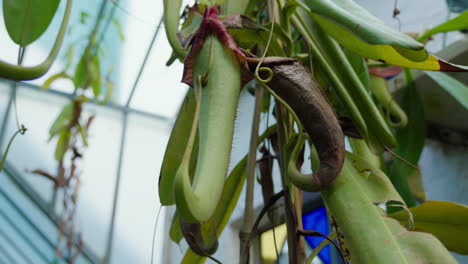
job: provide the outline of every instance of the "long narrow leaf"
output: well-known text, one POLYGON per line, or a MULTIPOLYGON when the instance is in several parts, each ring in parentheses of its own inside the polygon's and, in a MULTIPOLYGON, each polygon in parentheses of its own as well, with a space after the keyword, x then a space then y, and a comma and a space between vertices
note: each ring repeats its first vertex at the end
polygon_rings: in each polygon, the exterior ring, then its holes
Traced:
POLYGON ((440 71, 468 71, 468 67, 451 64, 431 55, 425 50, 424 45, 418 42, 398 31, 387 26, 380 20, 363 8, 351 0, 307 0, 308 7, 299 0, 297 2, 302 8, 306 9, 325 31, 347 49, 351 50, 364 57, 383 62, 410 68, 440 71))
POLYGON ((464 29, 468 28, 468 10, 460 14, 456 17, 445 22, 427 31, 418 38, 418 41, 422 42, 429 38, 429 37, 438 33, 448 32, 458 30, 464 29))
POLYGON ((430 77, 441 87, 447 92, 455 99, 464 107, 468 110, 468 86, 462 83, 456 79, 444 73, 440 72, 425 72, 430 77))
POLYGON ((403 97, 402 108, 407 113, 408 119, 408 124, 405 128, 398 129, 396 134, 398 145, 394 152, 399 156, 403 158, 406 162, 401 161, 399 158, 393 158, 393 163, 391 169, 391 173, 390 178, 392 182, 409 207, 415 206, 416 202, 412 195, 410 185, 409 187, 408 179, 415 169, 405 162, 418 166, 417 165, 424 146, 426 134, 426 125, 423 104, 414 86, 411 85, 407 87, 403 97))

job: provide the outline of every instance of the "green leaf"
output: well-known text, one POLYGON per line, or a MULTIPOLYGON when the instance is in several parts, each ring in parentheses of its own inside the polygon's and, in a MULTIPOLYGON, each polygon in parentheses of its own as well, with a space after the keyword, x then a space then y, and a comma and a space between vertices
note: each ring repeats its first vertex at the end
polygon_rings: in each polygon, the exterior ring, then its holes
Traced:
POLYGON ((101 74, 100 67, 99 56, 95 55, 92 60, 89 64, 88 69, 89 78, 93 89, 93 93, 96 100, 98 100, 99 96, 101 92, 101 74))
POLYGON ((88 136, 88 132, 87 129, 78 123, 78 129, 81 136, 82 141, 84 145, 85 146, 87 147, 88 146, 88 142, 87 140, 88 136))
MULTIPOLYGON (((180 109, 165 151, 163 162, 161 168, 159 180, 159 197, 162 205, 169 205, 174 204, 174 179, 177 171, 182 160, 189 137, 196 106, 196 102, 194 89, 189 89, 182 105, 180 109)), ((194 157, 199 153, 196 142, 192 153, 195 153, 194 157)))
POLYGON ((350 0, 307 0, 308 7, 302 3, 298 2, 301 7, 307 10, 310 14, 326 32, 343 46, 348 49, 362 56, 378 61, 390 64, 398 65, 403 67, 427 70, 458 71, 468 71, 468 67, 464 66, 450 64, 428 53, 425 49, 423 44, 416 41, 407 35, 388 26, 365 9, 350 0))
POLYGON ((89 14, 86 12, 82 11, 80 14, 80 23, 82 24, 86 24, 87 18, 88 20, 89 14))
POLYGON ((69 75, 64 72, 60 72, 60 73, 55 74, 51 76, 45 81, 41 87, 41 89, 47 90, 48 89, 49 89, 52 83, 59 79, 67 79, 72 80, 72 79, 69 75))
POLYGON ((417 169, 413 169, 413 173, 411 173, 408 177, 408 181, 411 191, 412 195, 416 198, 416 200, 420 202, 424 202, 426 199, 426 194, 420 169, 416 170, 417 169))
POLYGON ((454 98, 464 107, 468 110, 468 86, 462 83, 456 79, 447 74, 440 72, 425 72, 428 76, 432 78, 435 82, 447 92, 454 98))
MULTIPOLYGON (((316 40, 317 44, 328 63, 331 67, 333 72, 345 87, 344 89, 337 86, 335 87, 346 106, 350 116, 352 116, 355 125, 362 136, 367 140, 373 140, 373 146, 377 147, 382 144, 388 146, 393 146, 397 144, 393 134, 384 117, 377 107, 366 87, 365 87, 356 71, 354 70, 353 66, 348 60, 343 50, 336 41, 329 37, 314 21, 309 21, 308 27, 308 31, 316 40), (361 117, 365 120, 365 125, 357 126, 358 122, 361 117), (354 113, 353 108, 358 107, 360 113, 354 113), (352 103, 346 100, 348 93, 351 98, 352 103), (366 126, 367 131, 363 130, 366 126)), ((326 73, 331 78, 330 73, 326 73)))
POLYGON ((418 41, 422 42, 429 38, 431 36, 438 33, 448 32, 452 31, 465 29, 468 28, 468 10, 460 14, 456 17, 445 22, 427 31, 418 38, 418 41))
POLYGON ((223 8, 224 11, 226 15, 237 14, 245 14, 245 12, 249 4, 250 0, 222 0, 225 2, 223 8))
POLYGON ((385 174, 364 161, 360 157, 353 154, 347 153, 343 170, 337 180, 326 190, 322 192, 323 199, 335 218, 336 222, 345 238, 349 249, 352 263, 367 264, 386 264, 405 263, 409 264, 442 263, 447 264, 457 263, 454 258, 434 236, 426 233, 408 231, 395 220, 390 218, 386 217, 382 209, 374 204, 390 201, 402 201, 385 174))
MULTIPOLYGON (((424 46, 407 35, 385 24, 384 22, 373 15, 367 10, 351 0, 307 0, 307 3, 311 11, 329 20, 342 27, 347 29, 355 35, 360 37, 364 42, 374 45, 388 45, 416 51, 424 49, 424 46)), ((427 56, 422 53, 415 57, 423 58, 427 56)))
POLYGON ((87 61, 88 52, 85 50, 76 67, 73 79, 73 84, 74 82, 75 89, 82 88, 84 89, 86 87, 83 87, 85 82, 86 76, 86 69, 87 65, 86 61, 87 61))
MULTIPOLYGON (((399 156, 415 166, 417 165, 424 146, 426 134, 426 125, 423 105, 417 91, 413 85, 409 85, 405 90, 401 106, 406 113, 408 118, 408 123, 406 127, 397 130, 396 135, 398 145, 394 152, 399 156)), ((390 178, 395 187, 402 196, 409 207, 415 206, 416 204, 414 197, 412 195, 408 182, 408 177, 413 173, 414 168, 394 156, 393 163, 390 169, 391 173, 390 178)))
POLYGON ((57 10, 60 0, 3 0, 3 15, 6 28, 11 39, 16 43, 24 47, 31 43, 41 36, 48 27, 57 10))
MULTIPOLYGON (((448 250, 464 255, 468 255, 468 208, 467 206, 451 202, 443 201, 426 201, 426 202, 418 206, 409 209, 413 215, 415 227, 415 231, 419 231, 429 233, 436 237, 446 246, 448 250)), ((398 220, 405 225, 408 221, 407 213, 403 211, 388 216, 398 220)))
POLYGON ((424 45, 420 43, 403 33, 389 26, 362 7, 351 0, 306 0, 307 5, 314 14, 313 16, 318 22, 329 33, 334 37, 343 31, 347 31, 351 35, 358 37, 361 41, 371 45, 386 45, 398 52, 409 59, 416 61, 421 61, 427 58, 427 53, 424 49, 424 45), (340 32, 332 32, 328 30, 331 29, 330 24, 336 25, 340 32), (325 23, 326 19, 330 23, 325 23))
POLYGON ((105 104, 106 104, 111 100, 114 88, 115 87, 112 81, 109 80, 105 80, 106 92, 104 98, 98 103, 105 104))
POLYGON ((227 0, 214 0, 215 4, 220 5, 224 4, 227 0))
POLYGON ((365 140, 354 138, 348 138, 348 140, 352 148, 353 152, 354 153, 359 156, 368 163, 374 167, 379 169, 383 166, 381 166, 379 156, 372 152, 365 140))
POLYGON ((346 87, 344 80, 342 80, 343 75, 338 74, 336 69, 335 69, 337 61, 332 56, 332 52, 330 44, 331 39, 320 30, 319 29, 309 15, 303 9, 298 9, 297 14, 292 17, 292 20, 296 29, 303 37, 307 42, 310 47, 311 55, 320 67, 315 67, 319 72, 323 72, 323 75, 326 76, 334 88, 331 92, 336 92, 337 96, 345 109, 349 117, 352 118, 354 124, 359 132, 364 138, 368 138, 368 129, 365 121, 363 115, 357 104, 346 87))
POLYGON ((174 242, 178 244, 179 244, 182 239, 183 239, 183 235, 182 230, 180 224, 179 218, 180 218, 178 213, 176 210, 173 216, 171 226, 169 232, 170 239, 174 242))
POLYGON ((369 84, 370 78, 368 70, 368 66, 363 57, 353 52, 346 49, 342 50, 345 52, 346 56, 352 67, 358 76, 361 82, 366 89, 366 90, 370 92, 369 84))
POLYGON ((119 37, 121 41, 125 40, 125 36, 123 31, 122 28, 122 27, 118 19, 114 18, 113 17, 112 21, 119 35, 119 37))
POLYGON ((197 8, 190 8, 187 13, 184 21, 181 27, 181 29, 179 33, 182 38, 186 38, 195 33, 198 29, 201 23, 203 16, 199 13, 197 8))
POLYGON ((68 48, 66 54, 66 62, 64 70, 64 72, 67 71, 73 62, 74 52, 74 46, 72 43, 68 48))
POLYGON ((295 0, 289 0, 291 1, 287 1, 287 3, 283 6, 281 11, 283 15, 283 17, 287 20, 294 14, 299 5, 298 4, 295 0))
POLYGON ((370 89, 375 98, 380 105, 381 108, 383 108, 387 118, 388 123, 393 127, 397 128, 406 126, 408 121, 406 114, 395 100, 389 90, 387 84, 387 80, 383 77, 372 75, 370 78, 370 89))
MULTIPOLYGON (((268 25, 265 25, 263 29, 259 29, 255 30, 243 28, 241 29, 228 29, 229 32, 236 42, 238 46, 245 49, 249 49, 256 45, 259 45, 263 48, 265 48, 269 38, 270 34, 270 30, 265 30, 266 28, 271 29, 271 24, 268 25)), ((267 55, 270 56, 286 56, 283 49, 278 41, 271 41, 267 55)), ((290 41, 284 33, 279 25, 275 23, 272 39, 278 39, 287 45, 290 41)))
POLYGON ((69 147, 70 143, 71 136, 71 132, 65 129, 61 130, 59 138, 57 142, 55 153, 55 157, 56 161, 61 161, 63 158, 69 147))
POLYGON ((50 139, 59 133, 66 127, 72 118, 73 116, 73 105, 74 104, 70 103, 66 105, 65 105, 60 113, 53 123, 49 130, 50 141, 50 139))

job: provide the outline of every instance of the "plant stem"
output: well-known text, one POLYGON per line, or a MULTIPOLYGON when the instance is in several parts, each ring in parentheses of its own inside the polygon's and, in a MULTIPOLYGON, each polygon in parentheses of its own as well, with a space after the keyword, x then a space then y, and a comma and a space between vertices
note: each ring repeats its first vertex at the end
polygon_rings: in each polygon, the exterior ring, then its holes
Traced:
MULTIPOLYGON (((294 191, 294 202, 293 204, 295 208, 296 212, 297 220, 296 219, 297 224, 297 228, 301 230, 303 229, 302 215, 303 195, 303 191, 296 187, 293 187, 294 191)), ((297 248, 298 253, 299 263, 305 263, 306 258, 305 245, 305 241, 303 237, 299 235, 296 242, 298 243, 297 248)))
POLYGON ((254 219, 253 218, 253 205, 254 195, 255 173, 256 163, 257 145, 259 127, 259 123, 261 111, 263 100, 264 89, 262 85, 257 85, 255 93, 255 102, 253 118, 252 125, 250 142, 247 165, 247 180, 245 204, 244 216, 242 229, 239 234, 240 240, 240 263, 248 263, 249 259, 249 254, 248 250, 243 250, 247 248, 246 243, 248 243, 248 237, 247 235, 252 229, 254 219))
MULTIPOLYGON (((296 210, 293 202, 291 198, 290 188, 290 184, 287 179, 286 170, 286 162, 284 159, 284 153, 280 151, 279 155, 281 176, 282 180, 283 189, 285 193, 284 200, 285 198, 285 218, 287 229, 287 236, 289 263, 292 264, 300 264, 305 263, 303 259, 301 263, 301 256, 303 255, 300 251, 301 249, 299 240, 303 239, 297 234, 296 215, 296 210)), ((277 100, 275 101, 276 109, 276 114, 278 126, 278 139, 279 149, 282 150, 286 144, 288 136, 287 125, 285 118, 285 114, 286 112, 283 105, 277 100)))

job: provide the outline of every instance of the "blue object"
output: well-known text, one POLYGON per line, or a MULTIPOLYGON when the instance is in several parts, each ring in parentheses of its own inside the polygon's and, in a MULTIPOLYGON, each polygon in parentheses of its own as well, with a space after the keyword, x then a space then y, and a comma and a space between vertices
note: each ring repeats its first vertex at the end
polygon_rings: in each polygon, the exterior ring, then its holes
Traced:
MULTIPOLYGON (((329 224, 326 210, 325 206, 311 212, 307 214, 303 215, 303 228, 306 230, 313 230, 329 236, 330 231, 329 230, 329 224)), ((330 245, 326 245, 318 254, 323 263, 327 264, 331 264, 331 256, 330 245)), ((318 237, 305 237, 305 239, 310 246, 314 249, 326 238, 318 237)))

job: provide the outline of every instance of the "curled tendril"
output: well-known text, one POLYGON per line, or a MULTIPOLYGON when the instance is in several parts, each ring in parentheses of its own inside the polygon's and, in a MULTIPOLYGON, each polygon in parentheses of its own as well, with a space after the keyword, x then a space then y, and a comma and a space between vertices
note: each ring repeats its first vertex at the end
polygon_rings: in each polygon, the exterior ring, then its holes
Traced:
POLYGON ((263 84, 265 84, 271 81, 273 77, 273 72, 271 68, 267 67, 260 67, 258 66, 262 63, 260 62, 257 66, 256 70, 255 71, 255 79, 259 82, 263 84), (268 73, 268 77, 265 79, 261 78, 259 74, 261 72, 266 72, 268 73))
POLYGON ((273 13, 273 18, 268 41, 263 54, 260 60, 255 69, 254 76, 256 80, 264 86, 270 94, 274 96, 276 100, 278 100, 287 110, 293 117, 298 127, 299 135, 303 135, 303 128, 301 123, 299 119, 295 113, 289 105, 282 99, 267 85, 273 78, 274 73, 272 69, 268 67, 261 67, 262 64, 266 56, 271 42, 274 29, 274 22, 275 16, 273 13), (269 76, 264 80, 260 75, 261 72, 266 72, 269 76))
POLYGON ((3 170, 4 166, 5 165, 7 156, 11 146, 15 138, 18 134, 24 135, 25 134, 27 130, 24 126, 25 125, 21 125, 21 126, 14 134, 11 138, 8 144, 4 154, 3 155, 2 159, 0 163, 0 171, 3 170))
POLYGON ((272 22, 268 41, 263 54, 259 62, 256 67, 255 72, 255 76, 256 80, 263 84, 267 83, 272 80, 273 76, 273 72, 270 68, 266 67, 261 67, 261 65, 266 56, 271 42, 274 29, 274 25, 275 15, 273 12, 272 22), (269 77, 266 79, 262 79, 259 74, 261 71, 265 71, 269 73, 269 77))

